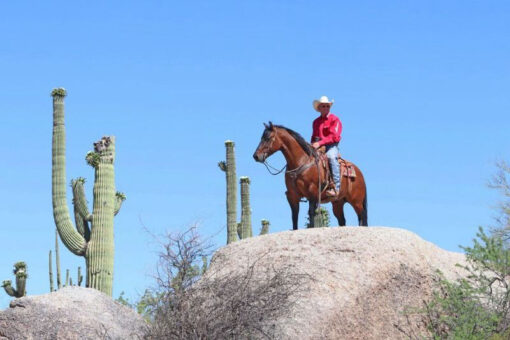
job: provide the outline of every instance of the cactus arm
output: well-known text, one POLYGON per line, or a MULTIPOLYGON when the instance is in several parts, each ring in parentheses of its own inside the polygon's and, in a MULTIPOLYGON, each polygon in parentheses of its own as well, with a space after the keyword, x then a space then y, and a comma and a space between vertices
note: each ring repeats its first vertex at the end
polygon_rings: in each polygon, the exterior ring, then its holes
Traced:
POLYGON ((50 292, 53 292, 54 290, 53 272, 52 265, 52 252, 50 249, 49 254, 49 276, 50 288, 50 292))
POLYGON ((10 296, 15 297, 17 297, 18 293, 17 292, 12 286, 11 280, 4 280, 2 286, 7 294, 10 296))
MULTIPOLYGON (((74 213, 75 219, 75 223, 77 231, 83 236, 87 243, 90 239, 90 230, 89 223, 86 217, 84 218, 80 213, 78 210, 78 206, 75 202, 75 199, 73 198, 74 213)), ((74 193, 73 191, 73 195, 74 197, 74 193)))
POLYGON ((251 212, 249 194, 250 179, 244 176, 240 178, 241 192, 241 205, 242 209, 241 214, 241 227, 243 235, 243 239, 245 238, 252 237, 253 233, 252 231, 251 212))
POLYGON ((268 220, 264 219, 262 220, 261 221, 261 229, 259 235, 263 235, 268 234, 269 230, 269 226, 270 224, 268 220))
POLYGON ((74 210, 75 216, 75 222, 76 228, 81 235, 83 236, 87 243, 90 239, 90 232, 89 223, 86 219, 82 218, 80 214, 76 211, 76 205, 75 207, 75 212, 74 210))
POLYGON ((234 142, 229 140, 225 141, 226 153, 226 161, 219 162, 218 165, 222 171, 224 171, 226 175, 227 189, 226 199, 227 213, 227 244, 237 241, 236 233, 237 229, 237 192, 236 171, 234 147, 234 142))
POLYGON ((66 269, 66 279, 65 284, 64 288, 65 287, 69 286, 70 280, 69 269, 66 269))
POLYGON ((92 218, 87 206, 87 200, 86 202, 84 187, 85 179, 81 177, 71 181, 71 184, 73 196, 73 202, 75 221, 76 228, 78 231, 84 238, 87 243, 90 239, 90 230, 88 220, 89 222, 92 218))
POLYGON ((71 185, 73 193, 73 203, 76 208, 75 210, 79 213, 82 218, 86 220, 89 219, 90 214, 88 209, 87 202, 85 195, 84 187, 85 179, 81 177, 71 181, 71 185))
POLYGON ((52 197, 53 213, 56 226, 64 244, 74 254, 82 256, 85 254, 87 244, 85 239, 75 228, 71 220, 67 203, 66 182, 65 155, 65 136, 64 113, 64 98, 66 94, 65 89, 56 89, 52 91, 53 101, 53 126, 52 149, 52 197))
POLYGON ((127 199, 126 198, 125 194, 121 193, 122 192, 117 192, 115 196, 114 217, 115 216, 116 216, 120 210, 121 207, 123 202, 127 199))
POLYGON ((76 228, 79 233, 85 238, 85 228, 86 230, 85 224, 87 223, 79 214, 76 209, 76 205, 74 206, 75 224, 76 228))

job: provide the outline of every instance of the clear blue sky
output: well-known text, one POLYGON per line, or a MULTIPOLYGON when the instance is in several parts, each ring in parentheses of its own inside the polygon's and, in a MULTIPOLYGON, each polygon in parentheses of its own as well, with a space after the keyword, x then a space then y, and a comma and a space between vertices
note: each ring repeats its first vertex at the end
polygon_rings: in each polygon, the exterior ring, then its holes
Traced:
MULTIPOLYGON (((89 2, 8 2, 0 4, 0 126, 2 165, 0 169, 0 280, 12 278, 12 264, 21 259, 28 263, 30 276, 27 287, 29 295, 49 292, 47 252, 53 248, 54 226, 51 202, 51 152, 52 110, 50 92, 53 87, 66 87, 67 181, 80 176, 88 178, 87 195, 92 202, 93 171, 83 160, 92 143, 107 133, 117 136, 116 185, 128 198, 115 221, 115 264, 114 297, 124 291, 132 300, 151 284, 158 247, 143 230, 142 224, 157 234, 179 230, 199 220, 203 235, 213 235, 218 247, 225 244, 225 177, 216 164, 225 158, 224 140, 235 140, 238 176, 250 176, 254 228, 257 233, 262 217, 271 220, 271 233, 291 229, 290 211, 285 198, 283 176, 273 177, 251 157, 263 131, 262 123, 270 120, 298 131, 308 139, 315 114, 311 100, 325 94, 336 101, 332 111, 342 119, 344 129, 340 152, 363 170, 368 184, 369 225, 403 227, 448 250, 459 251, 458 245, 469 245, 479 225, 490 225, 498 195, 485 187, 498 159, 510 160, 510 19, 510 4, 505 1, 355 1, 203 1, 89 2)), ((70 268, 74 278, 77 266, 85 263, 61 246, 62 269, 70 268)), ((281 154, 268 159, 275 167, 285 164, 281 154)), ((0 307, 6 307, 11 299, 1 292, 0 307)), ((355 215, 348 207, 348 225, 355 224, 355 215)), ((304 226, 306 206, 302 206, 299 226, 304 226)))

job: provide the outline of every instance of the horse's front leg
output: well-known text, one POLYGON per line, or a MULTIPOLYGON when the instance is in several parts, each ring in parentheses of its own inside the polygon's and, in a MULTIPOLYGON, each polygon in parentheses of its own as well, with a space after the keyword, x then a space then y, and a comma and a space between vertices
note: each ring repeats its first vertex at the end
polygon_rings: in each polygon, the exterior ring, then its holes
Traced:
POLYGON ((299 203, 300 199, 294 194, 287 191, 286 193, 287 199, 291 208, 292 214, 292 218, 293 230, 297 230, 298 228, 298 221, 299 207, 299 203))
POLYGON ((315 217, 318 206, 317 201, 313 200, 309 200, 309 208, 308 212, 309 220, 309 228, 314 228, 315 226, 315 217))

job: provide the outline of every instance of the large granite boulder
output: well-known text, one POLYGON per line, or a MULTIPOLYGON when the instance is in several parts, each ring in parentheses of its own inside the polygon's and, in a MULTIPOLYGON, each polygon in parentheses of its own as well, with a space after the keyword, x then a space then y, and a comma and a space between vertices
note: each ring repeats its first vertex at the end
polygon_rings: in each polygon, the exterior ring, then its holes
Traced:
POLYGON ((463 274, 462 270, 454 265, 466 263, 464 254, 445 251, 406 230, 386 227, 337 227, 291 231, 254 237, 230 244, 220 249, 215 255, 208 271, 212 273, 242 273, 251 264, 262 274, 269 268, 294 267, 296 272, 309 274, 312 279, 291 310, 283 310, 275 326, 279 333, 274 338, 281 339, 406 339, 405 333, 420 332, 420 323, 417 318, 405 316, 404 311, 406 306, 420 306, 430 296, 436 269, 441 270, 447 278, 454 279, 463 274))
POLYGON ((0 312, 0 340, 12 340, 25 339, 29 340, 62 339, 142 339, 146 331, 146 322, 133 310, 115 301, 110 297, 94 289, 78 287, 66 287, 55 292, 37 296, 29 296, 13 300, 10 304, 10 308, 0 312))

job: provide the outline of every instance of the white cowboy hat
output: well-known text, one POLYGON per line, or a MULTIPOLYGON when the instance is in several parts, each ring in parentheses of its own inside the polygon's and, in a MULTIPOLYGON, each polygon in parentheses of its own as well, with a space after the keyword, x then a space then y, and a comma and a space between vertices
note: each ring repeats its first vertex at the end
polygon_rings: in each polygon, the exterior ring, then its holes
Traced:
POLYGON ((331 100, 331 102, 327 96, 323 96, 318 100, 314 100, 313 102, 313 106, 316 111, 320 111, 318 109, 319 104, 321 104, 326 103, 331 105, 329 106, 332 106, 334 102, 334 100, 331 100))

